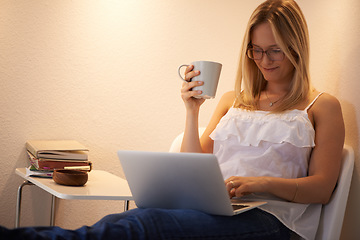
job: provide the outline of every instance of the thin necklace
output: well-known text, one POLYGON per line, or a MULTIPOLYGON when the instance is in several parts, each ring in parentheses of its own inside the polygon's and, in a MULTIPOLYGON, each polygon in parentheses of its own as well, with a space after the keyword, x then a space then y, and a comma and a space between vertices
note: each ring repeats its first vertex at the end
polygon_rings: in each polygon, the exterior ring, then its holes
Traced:
POLYGON ((269 107, 271 107, 275 104, 283 98, 280 98, 277 100, 273 102, 270 100, 267 94, 267 91, 265 91, 266 98, 267 98, 270 103, 269 102, 269 107))

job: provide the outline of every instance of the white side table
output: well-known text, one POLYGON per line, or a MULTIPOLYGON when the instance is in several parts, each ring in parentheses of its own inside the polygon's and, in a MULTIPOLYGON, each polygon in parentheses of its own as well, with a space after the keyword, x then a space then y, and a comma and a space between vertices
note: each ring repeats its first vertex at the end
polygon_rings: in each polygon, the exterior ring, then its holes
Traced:
POLYGON ((65 186, 55 183, 52 178, 30 177, 26 177, 26 168, 17 168, 14 172, 26 180, 18 187, 15 225, 15 227, 19 227, 20 223, 22 188, 26 185, 34 185, 46 191, 52 195, 50 226, 54 226, 55 213, 54 215, 55 203, 55 198, 68 199, 97 200, 121 200, 125 201, 124 211, 128 210, 130 200, 133 200, 132 195, 126 180, 102 170, 92 170, 89 174, 87 183, 83 186, 79 187, 65 186))

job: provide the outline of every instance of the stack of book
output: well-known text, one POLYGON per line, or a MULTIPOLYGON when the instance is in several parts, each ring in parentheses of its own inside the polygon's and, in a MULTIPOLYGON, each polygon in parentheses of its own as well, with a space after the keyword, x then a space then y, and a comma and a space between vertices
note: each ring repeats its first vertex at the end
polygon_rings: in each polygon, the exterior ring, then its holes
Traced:
POLYGON ((91 171, 92 167, 92 163, 88 159, 88 149, 84 146, 78 142, 74 140, 30 140, 26 142, 27 152, 31 166, 27 170, 27 175, 33 175, 40 176, 51 177, 54 169, 74 169, 78 170, 91 171))

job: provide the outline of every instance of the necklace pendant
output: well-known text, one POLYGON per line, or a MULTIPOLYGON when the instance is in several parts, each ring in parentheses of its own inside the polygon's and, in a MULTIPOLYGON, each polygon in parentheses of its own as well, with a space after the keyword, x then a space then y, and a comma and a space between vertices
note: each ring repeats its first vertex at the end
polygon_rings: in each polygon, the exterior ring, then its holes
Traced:
POLYGON ((273 105, 272 101, 271 103, 270 101, 269 107, 272 107, 273 105))

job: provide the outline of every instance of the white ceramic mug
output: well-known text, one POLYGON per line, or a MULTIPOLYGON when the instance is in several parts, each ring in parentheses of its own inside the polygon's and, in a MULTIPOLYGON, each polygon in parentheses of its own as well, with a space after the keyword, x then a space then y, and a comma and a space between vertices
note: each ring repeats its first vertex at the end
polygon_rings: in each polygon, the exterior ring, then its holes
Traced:
MULTIPOLYGON (((196 61, 191 63, 194 67, 193 71, 194 70, 198 70, 200 71, 200 75, 194 77, 189 81, 202 81, 205 83, 201 86, 198 86, 193 88, 194 91, 201 90, 203 94, 195 96, 197 98, 203 98, 208 99, 213 98, 215 97, 219 79, 221 71, 222 65, 222 64, 216 62, 206 61, 196 61)), ((178 67, 178 73, 180 77, 183 81, 186 81, 181 75, 180 71, 182 67, 188 67, 189 65, 184 64, 178 67)))

